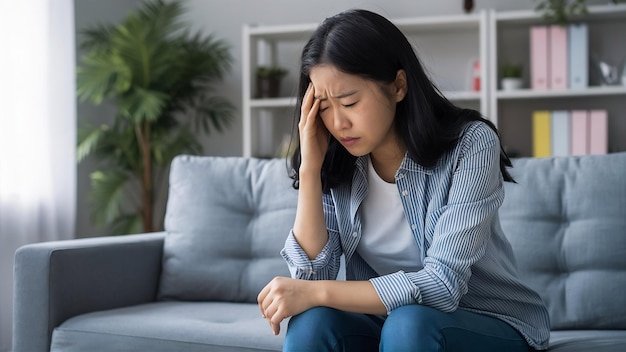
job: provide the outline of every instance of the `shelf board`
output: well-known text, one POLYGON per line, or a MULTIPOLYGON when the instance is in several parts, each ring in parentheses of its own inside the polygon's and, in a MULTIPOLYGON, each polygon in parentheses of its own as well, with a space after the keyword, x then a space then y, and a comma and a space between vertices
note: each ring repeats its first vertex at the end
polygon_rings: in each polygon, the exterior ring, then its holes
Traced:
POLYGON ((272 98, 252 99, 250 102, 250 108, 288 108, 295 107, 296 103, 296 97, 281 97, 279 98, 272 98))
POLYGON ((438 16, 426 17, 402 18, 392 19, 392 22, 398 26, 401 30, 406 32, 449 31, 473 29, 477 29, 480 24, 480 14, 469 14, 467 15, 460 15, 438 16))
POLYGON ((480 100, 481 96, 480 97, 480 92, 474 91, 444 91, 443 94, 447 99, 454 101, 463 101, 480 100))
POLYGON ((252 38, 261 38, 267 40, 272 40, 281 41, 286 40, 304 40, 308 39, 318 26, 318 24, 308 24, 285 25, 265 26, 261 26, 249 25, 249 33, 252 38))
POLYGON ((606 96, 613 95, 626 95, 626 86, 593 86, 586 89, 576 90, 565 90, 557 91, 545 90, 545 91, 526 89, 522 89, 514 91, 505 91, 499 90, 496 95, 498 99, 517 99, 540 98, 553 98, 564 97, 562 98, 575 97, 606 96))

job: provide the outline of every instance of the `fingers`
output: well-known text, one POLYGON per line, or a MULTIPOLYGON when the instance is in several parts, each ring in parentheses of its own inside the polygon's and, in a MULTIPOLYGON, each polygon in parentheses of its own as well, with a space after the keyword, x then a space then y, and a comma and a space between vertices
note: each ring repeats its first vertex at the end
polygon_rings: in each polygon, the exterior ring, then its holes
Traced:
POLYGON ((299 125, 300 130, 304 129, 307 125, 311 123, 315 123, 316 117, 318 113, 320 104, 318 99, 314 99, 315 91, 311 82, 307 89, 303 98, 301 109, 301 113, 299 125))
POLYGON ((264 303, 267 296, 270 290, 269 285, 268 283, 262 290, 261 290, 257 297, 257 300, 259 308, 261 312, 262 317, 265 318, 265 312, 264 303))
POLYGON ((310 110, 314 100, 314 88, 312 83, 309 83, 309 85, 307 89, 303 98, 301 109, 301 116, 305 116, 307 115, 309 110, 310 110))

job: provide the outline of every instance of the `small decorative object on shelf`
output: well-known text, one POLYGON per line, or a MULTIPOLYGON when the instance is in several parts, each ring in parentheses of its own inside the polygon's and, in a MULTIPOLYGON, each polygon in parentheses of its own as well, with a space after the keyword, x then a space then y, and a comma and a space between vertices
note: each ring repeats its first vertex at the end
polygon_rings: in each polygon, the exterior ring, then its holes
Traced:
POLYGON ((472 0, 464 0, 464 9, 465 13, 471 13, 474 7, 474 1, 472 0))
POLYGON ((256 76, 257 98, 273 98, 279 96, 280 88, 280 83, 283 77, 287 74, 287 70, 281 67, 259 66, 256 71, 256 76))
POLYGON ((522 88, 522 75, 523 69, 522 65, 518 64, 504 64, 501 68, 501 83, 502 89, 506 91, 518 89, 522 88))
POLYGON ((620 76, 619 69, 618 65, 611 65, 606 61, 599 58, 595 55, 593 55, 593 66, 600 80, 601 85, 620 85, 620 76))

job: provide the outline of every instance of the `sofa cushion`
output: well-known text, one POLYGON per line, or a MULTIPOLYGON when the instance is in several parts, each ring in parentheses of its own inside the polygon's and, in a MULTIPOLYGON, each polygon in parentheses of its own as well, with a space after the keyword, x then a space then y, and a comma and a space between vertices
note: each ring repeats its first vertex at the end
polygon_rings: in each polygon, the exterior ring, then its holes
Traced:
POLYGON ((626 153, 562 158, 526 158, 514 160, 514 168, 510 171, 518 184, 505 184, 505 199, 500 211, 501 224, 514 249, 521 278, 541 295, 548 308, 553 329, 626 329, 626 197, 626 153))
POLYGON ((261 159, 230 157, 204 157, 178 156, 172 163, 170 174, 170 185, 165 224, 166 235, 164 245, 163 268, 159 290, 159 299, 200 300, 220 300, 234 302, 256 302, 256 297, 264 285, 277 275, 289 276, 288 268, 279 253, 292 226, 295 216, 297 193, 291 186, 291 180, 288 176, 285 159, 261 159))
POLYGON ((551 331, 549 352, 555 352, 622 352, 626 351, 626 331, 622 330, 565 330, 561 331, 551 331))
POLYGON ((52 337, 51 352, 144 351, 161 352, 172 351, 202 352, 217 351, 221 352, 234 351, 281 351, 287 321, 283 322, 280 336, 274 336, 266 320, 261 317, 257 305, 246 303, 190 302, 172 302, 152 303, 117 309, 90 313, 73 317, 55 329, 52 337))

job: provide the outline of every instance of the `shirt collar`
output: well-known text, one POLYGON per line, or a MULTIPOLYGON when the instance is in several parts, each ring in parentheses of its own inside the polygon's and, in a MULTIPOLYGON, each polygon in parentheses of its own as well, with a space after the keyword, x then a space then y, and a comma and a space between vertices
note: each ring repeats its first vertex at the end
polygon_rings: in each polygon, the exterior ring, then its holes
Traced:
MULTIPOLYGON (((432 175, 434 171, 432 170, 435 168, 429 168, 425 167, 414 161, 408 156, 408 153, 406 153, 400 166, 396 174, 397 178, 398 173, 402 171, 413 172, 417 172, 429 175, 432 175)), ((369 160, 369 155, 357 157, 356 164, 356 170, 364 175, 367 175, 367 167, 369 160)))

